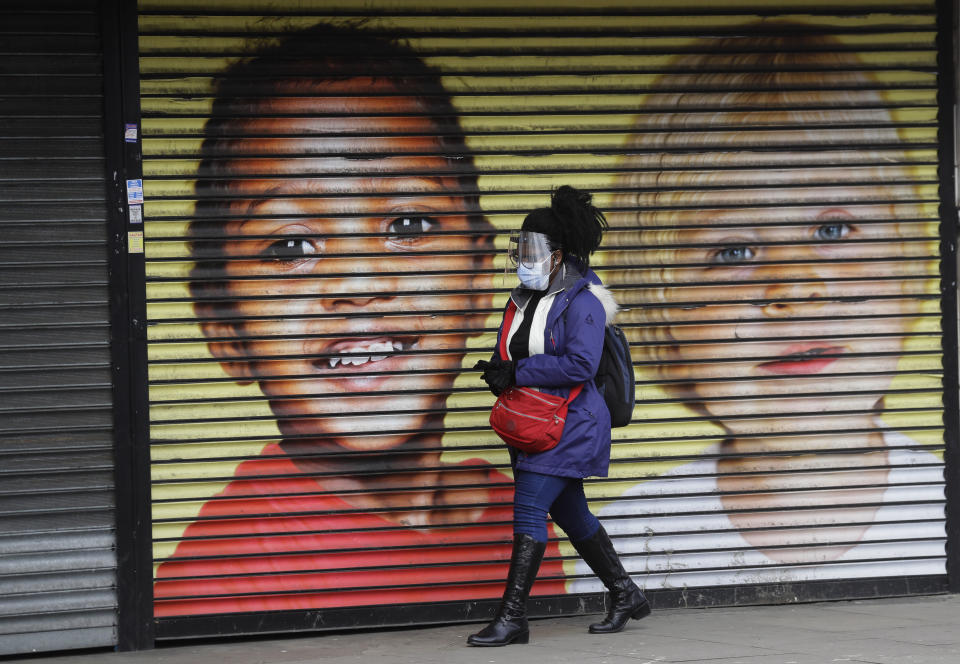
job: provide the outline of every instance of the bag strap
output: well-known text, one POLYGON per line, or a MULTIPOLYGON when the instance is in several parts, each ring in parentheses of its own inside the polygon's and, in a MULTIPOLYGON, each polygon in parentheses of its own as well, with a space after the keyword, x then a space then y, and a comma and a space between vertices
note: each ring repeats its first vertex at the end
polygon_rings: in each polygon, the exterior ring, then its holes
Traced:
POLYGON ((584 383, 582 383, 572 388, 567 398, 567 403, 571 403, 578 397, 584 386, 584 383))
POLYGON ((518 309, 512 299, 508 303, 507 309, 505 313, 503 323, 501 327, 500 341, 498 349, 499 356, 501 360, 505 360, 509 359, 507 342, 512 323, 518 309))

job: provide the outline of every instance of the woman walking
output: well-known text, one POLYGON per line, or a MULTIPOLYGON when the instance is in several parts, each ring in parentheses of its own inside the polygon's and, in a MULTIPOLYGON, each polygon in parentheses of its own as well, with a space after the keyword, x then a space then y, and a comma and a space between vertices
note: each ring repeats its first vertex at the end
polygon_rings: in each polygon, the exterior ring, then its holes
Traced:
POLYGON ((473 646, 496 646, 529 642, 526 602, 547 544, 547 514, 568 535, 574 547, 610 591, 610 608, 605 620, 590 626, 590 633, 618 633, 630 618, 639 619, 651 613, 647 599, 625 571, 605 530, 588 508, 583 488, 583 477, 607 475, 610 452, 610 417, 602 395, 593 381, 601 357, 605 327, 617 310, 612 296, 589 266, 589 256, 598 248, 607 222, 602 212, 592 205, 592 195, 564 185, 553 194, 550 207, 534 210, 525 219, 520 232, 511 239, 510 252, 521 285, 513 290, 498 336, 497 348, 491 361, 476 364, 495 396, 513 385, 534 387, 541 392, 566 398, 572 389, 582 385, 582 391, 571 401, 560 442, 554 448, 533 454, 510 449, 515 482, 512 556, 502 603, 493 621, 467 640, 473 646))

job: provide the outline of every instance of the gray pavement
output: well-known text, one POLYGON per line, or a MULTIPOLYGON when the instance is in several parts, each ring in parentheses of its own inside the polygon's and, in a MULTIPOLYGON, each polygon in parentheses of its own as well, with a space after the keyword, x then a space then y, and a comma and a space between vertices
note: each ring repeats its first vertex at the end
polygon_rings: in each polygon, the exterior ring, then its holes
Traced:
POLYGON ((585 632, 593 617, 567 617, 531 621, 531 644, 494 648, 467 648, 463 642, 479 625, 463 624, 438 627, 345 633, 320 633, 167 645, 151 651, 129 653, 93 652, 12 660, 49 664, 190 664, 209 661, 225 664, 394 664, 491 664, 525 662, 593 664, 638 664, 648 662, 708 662, 712 664, 819 664, 837 662, 865 662, 879 664, 960 664, 960 594, 923 597, 758 607, 660 610, 640 622, 632 621, 620 635, 596 636, 585 632))

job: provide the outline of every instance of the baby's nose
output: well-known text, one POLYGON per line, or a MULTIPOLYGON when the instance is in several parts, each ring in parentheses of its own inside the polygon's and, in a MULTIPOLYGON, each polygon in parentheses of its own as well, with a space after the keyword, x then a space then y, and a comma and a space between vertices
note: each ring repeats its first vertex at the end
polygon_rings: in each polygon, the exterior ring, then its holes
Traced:
POLYGON ((812 268, 804 269, 797 269, 793 265, 789 270, 789 280, 785 279, 783 266, 774 266, 773 273, 768 276, 772 280, 763 287, 764 300, 763 309, 764 314, 769 316, 784 317, 794 316, 801 305, 809 312, 811 302, 821 300, 827 296, 827 287, 825 282, 812 268))

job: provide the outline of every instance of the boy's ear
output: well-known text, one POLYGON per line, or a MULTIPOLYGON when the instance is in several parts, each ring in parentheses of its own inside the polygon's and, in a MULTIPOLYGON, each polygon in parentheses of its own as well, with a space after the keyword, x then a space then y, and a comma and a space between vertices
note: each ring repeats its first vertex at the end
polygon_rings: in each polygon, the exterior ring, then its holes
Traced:
POLYGON ((241 384, 248 384, 254 381, 254 377, 250 363, 246 358, 247 353, 243 341, 238 337, 236 325, 230 322, 218 321, 201 321, 200 326, 204 334, 208 338, 207 345, 212 355, 219 360, 223 370, 241 384))

